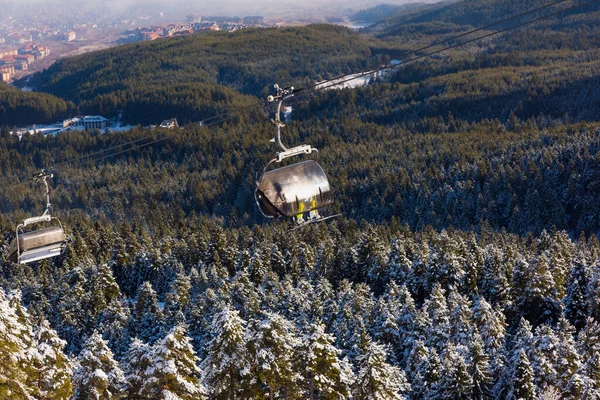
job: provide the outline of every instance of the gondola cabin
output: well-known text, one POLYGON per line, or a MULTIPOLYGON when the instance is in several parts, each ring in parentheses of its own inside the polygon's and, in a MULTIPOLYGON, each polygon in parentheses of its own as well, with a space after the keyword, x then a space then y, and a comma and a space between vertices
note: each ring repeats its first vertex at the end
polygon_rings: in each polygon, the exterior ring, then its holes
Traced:
POLYGON ((258 184, 256 192, 256 199, 262 213, 268 217, 295 217, 304 213, 308 213, 333 203, 329 182, 325 173, 319 164, 314 159, 301 162, 265 172, 258 184))

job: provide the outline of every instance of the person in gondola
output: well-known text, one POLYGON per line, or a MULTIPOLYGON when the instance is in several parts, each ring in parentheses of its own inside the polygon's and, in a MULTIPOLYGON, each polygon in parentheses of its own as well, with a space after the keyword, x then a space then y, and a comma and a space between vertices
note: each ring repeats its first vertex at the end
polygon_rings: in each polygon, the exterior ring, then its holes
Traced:
POLYGON ((317 208, 317 202, 316 197, 312 197, 311 200, 311 209, 309 213, 309 219, 317 219, 319 218, 319 214, 317 208))
POLYGON ((295 219, 297 224, 299 224, 299 225, 305 222, 304 217, 303 219, 304 209, 304 202, 299 202, 298 207, 298 214, 296 214, 295 219))

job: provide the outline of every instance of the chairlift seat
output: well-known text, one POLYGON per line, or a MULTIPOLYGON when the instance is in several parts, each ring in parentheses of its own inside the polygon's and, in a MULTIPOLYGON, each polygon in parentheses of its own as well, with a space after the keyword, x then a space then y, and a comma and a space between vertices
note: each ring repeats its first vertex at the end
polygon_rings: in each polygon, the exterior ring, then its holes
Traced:
POLYGON ((66 238, 62 227, 51 227, 21 234, 11 242, 9 259, 15 263, 23 264, 57 256, 62 252, 66 243, 66 238))
POLYGON ((326 175, 321 166, 315 160, 309 160, 265 172, 261 178, 255 194, 257 203, 262 213, 268 217, 276 217, 280 216, 293 217, 299 214, 309 212, 333 203, 330 186, 326 175))

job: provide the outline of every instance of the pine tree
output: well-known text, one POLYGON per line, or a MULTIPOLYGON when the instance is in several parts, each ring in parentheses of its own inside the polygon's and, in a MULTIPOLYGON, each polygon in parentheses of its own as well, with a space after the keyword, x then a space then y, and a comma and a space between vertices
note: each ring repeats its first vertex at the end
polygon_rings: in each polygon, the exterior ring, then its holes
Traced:
POLYGON ((85 342, 83 347, 77 358, 77 367, 74 373, 73 379, 76 389, 74 398, 75 400, 118 399, 123 397, 126 383, 124 375, 117 362, 114 360, 112 351, 108 348, 107 344, 97 332, 95 331, 85 342))
POLYGON ((353 394, 355 398, 362 399, 377 400, 392 399, 401 400, 406 398, 402 395, 410 390, 410 386, 407 382, 404 372, 397 367, 391 365, 386 362, 387 352, 383 346, 368 339, 366 344, 357 358, 358 366, 358 372, 354 385, 353 394))
POLYGON ((483 341, 479 334, 475 334, 470 345, 470 357, 469 372, 472 378, 473 388, 471 398, 475 400, 482 400, 491 398, 493 378, 488 355, 487 355, 483 341))
POLYGON ((63 352, 66 342, 60 339, 56 333, 50 326, 47 320, 41 320, 38 327, 34 330, 34 340, 37 350, 32 360, 36 373, 29 385, 37 386, 37 396, 40 400, 61 399, 71 399, 73 389, 71 379, 73 374, 71 361, 67 355, 63 352))
POLYGON ((587 293, 590 280, 589 268, 581 262, 576 261, 573 266, 570 272, 567 283, 567 292, 564 300, 565 306, 565 316, 575 327, 578 331, 582 329, 585 324, 587 315, 587 293))
POLYGON ((581 360, 576 348, 576 344, 574 338, 574 329, 567 319, 563 317, 559 321, 557 329, 558 340, 557 345, 557 358, 555 366, 555 369, 557 373, 557 381, 555 385, 561 390, 565 391, 571 379, 581 366, 581 360))
POLYGON ((512 375, 512 388, 507 398, 510 400, 535 400, 535 389, 533 372, 526 354, 524 350, 520 348, 518 355, 518 363, 513 367, 514 371, 512 375))
POLYGON ((469 372, 467 363, 463 356, 456 351, 456 347, 450 342, 446 347, 442 361, 442 368, 440 374, 440 378, 436 386, 436 390, 438 398, 443 399, 453 399, 457 400, 464 399, 470 399, 473 392, 473 379, 469 372))
POLYGON ((541 325, 536 328, 534 339, 534 344, 535 348, 531 357, 531 365, 535 379, 534 382, 537 388, 542 388, 548 387, 554 385, 557 379, 557 373, 555 366, 558 362, 558 337, 548 325, 541 325))
POLYGON ((147 399, 166 400, 176 399, 187 400, 202 399, 206 398, 206 390, 199 381, 201 370, 197 365, 198 359, 190 343, 191 339, 186 336, 185 328, 181 325, 173 328, 167 336, 153 345, 149 357, 149 362, 144 374, 144 381, 140 390, 142 397, 147 399))
POLYGON ((453 289, 448 296, 450 335, 455 345, 467 348, 473 337, 473 327, 471 322, 472 318, 471 302, 464 296, 463 296, 453 289))
POLYGON ((536 325, 544 323, 555 323, 559 318, 562 311, 558 297, 559 293, 549 267, 548 260, 544 255, 540 255, 537 259, 532 260, 528 267, 525 289, 521 301, 520 306, 523 311, 525 316, 536 325))
POLYGON ((430 376, 429 372, 429 351, 422 340, 416 340, 407 359, 408 368, 407 369, 411 390, 410 397, 413 399, 421 399, 426 398, 428 394, 427 391, 435 382, 428 382, 426 377, 430 376))
POLYGON ((166 320, 171 322, 172 327, 178 324, 175 321, 178 314, 183 313, 190 299, 191 285, 191 281, 188 275, 184 273, 179 273, 171 285, 170 291, 166 295, 164 311, 165 317, 166 320))
POLYGON ((247 348, 247 341, 246 322, 239 315, 239 311, 226 308, 214 316, 211 329, 212 340, 207 343, 207 355, 200 366, 204 374, 203 380, 209 389, 209 397, 213 399, 226 399, 233 400, 244 395, 252 388, 254 379, 251 375, 251 360, 247 348))
POLYGON ((32 342, 31 331, 31 326, 26 323, 27 321, 20 318, 15 306, 6 298, 3 290, 0 290, 0 398, 13 399, 18 400, 31 398, 30 393, 36 394, 36 389, 28 385, 27 382, 33 371, 33 367, 28 359, 28 353, 31 349, 32 342))
POLYGON ((142 400, 144 398, 140 392, 143 385, 147 378, 145 375, 146 369, 150 363, 150 347, 145 343, 134 337, 123 361, 123 370, 127 385, 126 383, 125 397, 130 400, 142 400))
POLYGON ((355 265, 355 272, 357 280, 360 282, 368 281, 376 294, 381 294, 385 286, 385 282, 389 279, 386 269, 387 259, 387 251, 385 245, 381 240, 377 231, 374 228, 370 227, 362 236, 358 244, 352 251, 353 264, 355 265))
POLYGON ((465 258, 460 247, 464 247, 462 241, 458 242, 448 235, 447 231, 442 231, 439 238, 439 243, 431 254, 427 268, 427 280, 430 285, 439 286, 444 289, 450 289, 457 288, 461 285, 466 273, 464 268, 465 262, 465 258))
POLYGON ((132 329, 132 334, 140 338, 141 341, 152 343, 160 336, 163 326, 163 314, 158 304, 158 300, 157 295, 150 283, 147 281, 139 288, 132 314, 132 319, 131 323, 132 329))
POLYGON ((600 389, 600 324, 590 317, 589 316, 583 329, 579 332, 577 340, 577 348, 582 360, 582 364, 579 374, 588 377, 594 384, 596 389, 600 389))
POLYGON ((499 380, 505 365, 503 357, 503 351, 505 343, 506 330, 506 326, 504 314, 500 311, 493 310, 491 306, 481 295, 474 299, 472 313, 473 311, 473 321, 481 335, 484 344, 485 352, 490 357, 490 367, 495 381, 499 380))
POLYGON ((298 391, 296 384, 298 380, 297 374, 294 370, 293 361, 294 354, 300 342, 296 335, 294 326, 280 315, 266 312, 261 320, 254 320, 250 325, 247 341, 250 354, 253 360, 253 373, 268 389, 270 399, 274 399, 276 394, 282 389, 287 393, 294 393, 298 391))
POLYGON ((396 351, 400 349, 402 344, 403 344, 398 325, 397 326, 396 318, 390 309, 383 295, 378 301, 375 310, 376 319, 374 329, 374 339, 389 346, 390 350, 390 357, 396 364, 399 357, 396 355, 396 351))
POLYGON ((427 336, 427 343, 429 347, 435 347, 438 351, 442 351, 444 349, 449 338, 450 331, 449 318, 449 312, 445 296, 445 292, 441 287, 441 285, 436 283, 430 296, 423 305, 423 308, 428 315, 431 322, 431 326, 427 336))
POLYGON ((409 259, 404 242, 398 239, 393 239, 391 242, 390 251, 388 255, 388 261, 387 268, 391 279, 408 287, 412 287, 414 276, 412 268, 412 261, 409 259))
POLYGON ((350 398, 351 395, 350 390, 354 377, 350 365, 346 359, 339 360, 340 351, 333 346, 334 338, 330 335, 324 332, 324 326, 319 323, 309 325, 308 331, 303 337, 301 346, 298 353, 300 358, 298 362, 306 386, 307 397, 311 400, 318 398, 329 400, 350 398))

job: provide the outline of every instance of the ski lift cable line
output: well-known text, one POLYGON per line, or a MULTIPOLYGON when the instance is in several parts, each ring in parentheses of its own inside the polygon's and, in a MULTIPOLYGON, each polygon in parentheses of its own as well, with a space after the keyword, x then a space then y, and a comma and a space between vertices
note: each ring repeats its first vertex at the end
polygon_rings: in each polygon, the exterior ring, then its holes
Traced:
MULTIPOLYGON (((76 163, 89 158, 106 153, 110 151, 114 150, 149 139, 151 137, 143 137, 127 142, 123 143, 95 152, 81 156, 55 164, 47 168, 50 169, 56 168, 72 163, 76 163)), ((205 119, 201 121, 195 122, 192 124, 199 124, 202 126, 209 126, 213 124, 213 120, 217 120, 222 123, 221 119, 231 113, 231 111, 227 111, 222 113, 205 119)), ((260 105, 260 103, 254 103, 252 104, 241 108, 237 111, 240 112, 247 110, 245 109, 256 107, 260 105)))
MULTIPOLYGON (((559 0, 525 12, 487 25, 431 44, 408 52, 407 54, 414 54, 475 33, 486 30, 492 27, 516 20, 520 18, 572 0, 559 0)), ((520 27, 574 8, 593 3, 600 0, 593 0, 593 1, 562 10, 554 14, 547 15, 534 20, 528 21, 522 24, 505 28, 504 30, 498 31, 451 46, 407 60, 403 64, 414 61, 432 55, 497 34, 502 33, 515 28, 520 27)), ((149 138, 145 137, 121 144, 89 154, 82 156, 53 165, 52 168, 56 168, 68 164, 96 156, 129 145, 141 142, 149 138)), ((365 76, 384 70, 390 69, 390 66, 384 66, 378 69, 357 74, 346 80, 341 81, 331 85, 323 85, 343 78, 349 75, 342 75, 319 83, 313 90, 315 91, 322 90, 365 76)), ((230 112, 226 112, 206 119, 200 122, 208 125, 211 119, 221 118, 230 112)), ((250 108, 261 105, 259 104, 254 104, 246 107, 250 108)), ((244 111, 245 107, 238 111, 244 111)), ((108 157, 100 157, 103 159, 108 157)))
MULTIPOLYGON (((44 169, 52 171, 61 166, 74 163, 79 164, 93 163, 118 155, 155 144, 171 138, 174 135, 166 134, 166 136, 157 138, 146 143, 139 144, 135 146, 115 152, 109 153, 110 151, 120 149, 126 146, 138 143, 147 140, 154 138, 147 136, 123 143, 95 152, 54 164, 44 169)), ((231 110, 212 117, 207 118, 201 121, 195 122, 190 125, 199 125, 203 127, 208 127, 225 122, 253 108, 263 107, 261 103, 257 102, 235 110, 231 110)), ((3 187, 6 189, 17 187, 23 185, 28 184, 29 180, 3 187)))
MULTIPOLYGON (((600 0, 591 0, 586 2, 574 5, 564 9, 493 32, 430 52, 414 57, 404 61, 397 67, 391 67, 388 65, 372 70, 360 73, 354 74, 349 78, 326 85, 325 84, 349 75, 344 75, 340 78, 335 78, 323 81, 308 90, 304 91, 304 94, 311 93, 330 88, 356 79, 362 77, 371 75, 384 70, 395 70, 408 63, 487 38, 535 23, 548 18, 555 16, 589 5, 600 2, 600 0)), ((48 169, 87 159, 94 162, 108 158, 129 151, 144 147, 166 140, 170 135, 169 136, 113 153, 105 154, 107 152, 121 148, 125 146, 138 143, 148 138, 141 138, 121 144, 96 152, 61 162, 54 165, 48 169), (100 157, 95 158, 98 154, 100 157)), ((219 115, 208 118, 195 124, 202 123, 207 127, 215 124, 224 122, 249 109, 263 106, 259 102, 234 110, 227 111, 219 115), (225 116, 230 115, 214 122, 203 123, 221 116, 225 116)), ((474 33, 499 24, 504 23, 560 3, 564 2, 569 0, 560 0, 560 1, 532 10, 526 12, 472 31, 464 33, 452 38, 426 46, 426 48, 430 48, 445 42, 474 33)), ((10 188, 26 183, 26 182, 6 186, 5 188, 10 188)), ((412 53, 420 51, 415 49, 412 53)))
MULTIPOLYGON (((571 0, 559 0, 539 7, 513 16, 466 32, 458 35, 435 42, 420 48, 408 51, 405 55, 406 56, 412 55, 446 43, 450 42, 475 33, 486 30, 495 26, 516 20, 523 17, 563 3, 573 1, 571 0)), ((317 85, 322 85, 326 83, 335 81, 344 78, 350 74, 342 74, 323 81, 317 85)), ((390 69, 389 65, 381 67, 384 69, 390 69)))
POLYGON ((579 8, 599 2, 600 0, 592 0, 579 4, 521 23, 471 39, 414 57, 404 61, 396 67, 387 65, 379 68, 361 73, 355 74, 348 78, 340 81, 335 81, 335 79, 327 80, 319 83, 304 93, 310 93, 331 88, 356 79, 367 76, 372 75, 385 70, 396 70, 408 63, 412 62, 452 49, 468 44, 515 29, 523 27, 533 23, 571 11, 575 9, 579 8), (335 82, 327 85, 323 85, 333 81, 335 82))

